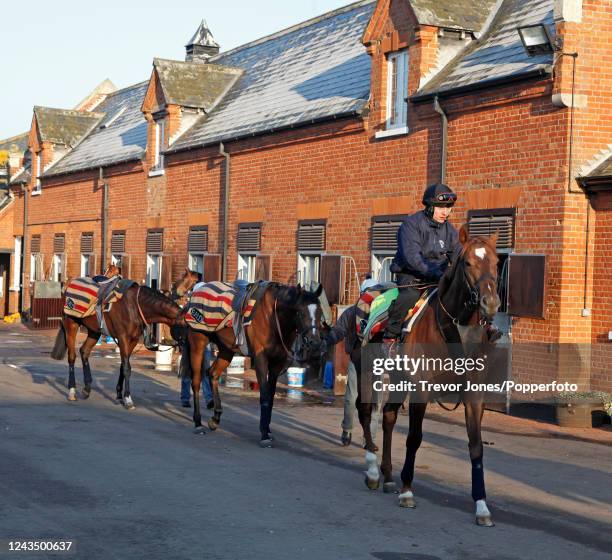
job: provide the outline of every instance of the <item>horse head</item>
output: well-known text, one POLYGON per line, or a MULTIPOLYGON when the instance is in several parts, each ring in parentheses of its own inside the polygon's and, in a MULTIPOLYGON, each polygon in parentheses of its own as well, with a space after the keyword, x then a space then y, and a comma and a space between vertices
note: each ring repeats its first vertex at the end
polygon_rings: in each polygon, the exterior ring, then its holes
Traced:
POLYGON ((174 300, 179 299, 189 292, 196 284, 202 281, 202 274, 196 271, 186 268, 183 276, 172 285, 171 293, 174 300))
POLYGON ((295 288, 291 288, 288 292, 285 301, 287 311, 293 315, 301 349, 304 355, 305 361, 315 356, 320 356, 324 338, 320 335, 323 329, 323 323, 322 319, 323 315, 319 298, 322 292, 321 284, 314 292, 303 289, 299 283, 295 288))
POLYGON ((109 264, 103 274, 105 276, 108 278, 117 277, 115 276, 120 276, 121 272, 120 268, 114 264, 109 264))
POLYGON ((498 237, 498 231, 489 237, 479 236, 470 239, 467 226, 463 225, 459 233, 459 240, 463 248, 452 268, 454 272, 463 276, 469 290, 469 298, 465 306, 472 311, 478 310, 483 318, 490 321, 498 310, 501 303, 497 291, 498 259, 496 252, 496 245, 498 237))

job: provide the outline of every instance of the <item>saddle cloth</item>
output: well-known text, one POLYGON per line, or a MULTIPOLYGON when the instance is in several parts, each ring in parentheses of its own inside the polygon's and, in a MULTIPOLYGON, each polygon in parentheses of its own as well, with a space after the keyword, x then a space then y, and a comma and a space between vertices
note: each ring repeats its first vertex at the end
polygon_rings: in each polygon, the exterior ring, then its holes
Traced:
POLYGON ((240 302, 240 298, 245 298, 247 294, 252 294, 252 290, 245 291, 229 283, 215 281, 195 285, 192 294, 187 306, 186 321, 194 330, 211 333, 227 327, 232 327, 237 313, 241 313, 243 318, 242 327, 248 326, 256 301, 251 297, 245 302, 240 302))
POLYGON ((95 282, 92 278, 86 277, 82 277, 71 280, 65 290, 64 314, 77 318, 84 318, 92 315, 96 313, 96 307, 108 306, 122 298, 124 294, 135 282, 131 280, 123 279, 116 277, 110 279, 102 283, 95 282))
MULTIPOLYGON (((362 344, 366 344, 376 335, 384 331, 388 320, 388 311, 390 306, 399 294, 397 288, 385 289, 378 289, 374 288, 361 294, 357 304, 356 319, 357 336, 362 340, 362 344)), ((409 309, 404 319, 402 332, 410 332, 420 317, 437 288, 428 288, 422 292, 420 298, 413 307, 409 309)))

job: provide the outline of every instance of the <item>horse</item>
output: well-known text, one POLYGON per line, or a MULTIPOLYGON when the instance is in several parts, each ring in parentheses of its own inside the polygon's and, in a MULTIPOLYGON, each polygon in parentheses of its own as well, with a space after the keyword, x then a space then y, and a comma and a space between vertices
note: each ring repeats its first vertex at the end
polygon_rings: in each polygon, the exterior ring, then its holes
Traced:
POLYGON ((173 284, 171 288, 171 297, 173 300, 178 302, 188 295, 196 284, 202 281, 202 274, 196 271, 186 268, 182 277, 173 284))
MULTIPOLYGON (((130 389, 130 378, 131 374, 130 357, 135 347, 147 326, 153 323, 162 323, 172 326, 185 324, 182 309, 173 301, 159 292, 148 287, 139 285, 134 282, 118 301, 114 302, 109 310, 102 313, 109 333, 117 342, 120 350, 121 361, 120 372, 116 388, 117 401, 122 403, 129 411, 135 408, 130 389)), ((83 367, 84 381, 81 398, 86 399, 90 396, 92 379, 89 356, 101 335, 101 327, 96 314, 80 318, 69 316, 64 313, 51 354, 52 359, 62 360, 68 351, 69 378, 68 383, 69 392, 68 400, 76 401, 77 397, 74 366, 76 357, 76 339, 80 326, 86 327, 87 337, 79 350, 83 367)))
MULTIPOLYGON (((322 286, 313 292, 302 289, 299 284, 295 287, 270 282, 263 285, 263 292, 253 311, 249 324, 244 327, 249 355, 253 361, 260 393, 260 446, 271 447, 273 441, 270 430, 271 418, 278 377, 285 369, 289 358, 305 362, 309 361, 313 356, 320 357, 322 320, 322 312, 319 300, 322 290, 322 286), (303 355, 295 356, 290 349, 299 335, 303 355)), ((202 425, 199 398, 202 376, 202 366, 205 349, 209 342, 215 343, 219 349, 218 355, 208 372, 213 390, 214 414, 208 421, 208 427, 213 431, 218 428, 223 410, 218 387, 219 377, 229 365, 234 355, 239 349, 236 344, 236 338, 232 327, 225 327, 213 332, 204 332, 194 329, 189 324, 186 348, 189 353, 189 363, 194 401, 194 433, 199 434, 206 432, 202 425)))
MULTIPOLYGON (((404 339, 401 349, 405 356, 418 356, 422 353, 414 350, 421 344, 435 345, 442 356, 456 356, 456 347, 463 348, 457 325, 469 326, 472 333, 470 337, 479 351, 486 347, 487 341, 485 327, 499 309, 500 301, 496 288, 498 259, 496 253, 497 233, 490 237, 469 238, 467 227, 463 226, 459 233, 459 240, 463 248, 455 257, 439 282, 435 300, 424 311, 420 319, 404 339)), ((463 392, 459 396, 464 405, 469 452, 472 465, 472 495, 476 508, 476 523, 481 526, 493 526, 492 517, 486 503, 483 463, 483 446, 481 436, 481 424, 484 411, 484 393, 477 391, 463 392)), ((425 389, 411 391, 409 410, 409 431, 406 442, 406 455, 401 475, 402 485, 399 500, 400 507, 415 508, 416 504, 412 487, 416 454, 422 440, 422 424, 430 395, 425 389)), ((379 488, 379 474, 376 455, 377 450, 370 433, 370 421, 372 405, 364 400, 362 393, 371 386, 360 381, 358 385, 359 396, 357 402, 360 422, 364 432, 366 455, 366 485, 371 489, 379 488)), ((399 409, 408 391, 401 393, 383 407, 383 454, 381 469, 384 479, 383 491, 392 493, 395 489, 392 473, 391 448, 393 428, 396 422, 399 409)), ((357 368, 358 375, 362 376, 362 369, 357 368)), ((416 389, 422 387, 417 382, 416 389)))

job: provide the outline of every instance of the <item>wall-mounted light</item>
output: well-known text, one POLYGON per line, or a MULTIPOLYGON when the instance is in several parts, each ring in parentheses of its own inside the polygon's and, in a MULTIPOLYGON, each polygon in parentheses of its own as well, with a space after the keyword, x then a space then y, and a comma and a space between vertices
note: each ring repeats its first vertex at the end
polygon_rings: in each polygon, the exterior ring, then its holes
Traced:
POLYGON ((552 38, 546 25, 542 24, 531 25, 519 27, 517 29, 521 39, 524 48, 529 56, 534 56, 554 53, 560 46, 552 38))

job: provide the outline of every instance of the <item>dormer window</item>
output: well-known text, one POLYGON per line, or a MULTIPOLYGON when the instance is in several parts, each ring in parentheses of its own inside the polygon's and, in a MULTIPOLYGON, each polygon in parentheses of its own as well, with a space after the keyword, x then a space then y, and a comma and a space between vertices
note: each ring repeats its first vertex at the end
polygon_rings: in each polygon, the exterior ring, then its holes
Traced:
POLYGON ((41 152, 36 153, 36 178, 35 187, 32 191, 32 195, 38 195, 42 193, 42 189, 41 178, 42 172, 41 165, 42 163, 41 152))
POLYGON ((387 111, 386 126, 387 130, 399 131, 403 129, 407 132, 407 104, 406 100, 408 92, 408 50, 402 50, 389 53, 387 57, 387 100, 386 107, 387 111))
POLYGON ((164 148, 165 128, 165 123, 164 119, 159 119, 154 122, 154 143, 153 162, 153 166, 151 170, 151 174, 163 174, 164 166, 164 156, 163 152, 164 148))

